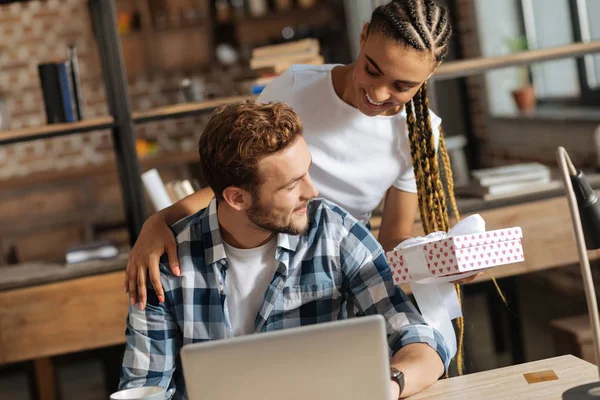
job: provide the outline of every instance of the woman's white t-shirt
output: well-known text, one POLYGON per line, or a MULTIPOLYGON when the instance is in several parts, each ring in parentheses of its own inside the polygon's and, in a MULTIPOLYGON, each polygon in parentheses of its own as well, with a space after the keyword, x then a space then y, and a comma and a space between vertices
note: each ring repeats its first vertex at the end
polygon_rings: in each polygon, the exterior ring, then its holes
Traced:
MULTIPOLYGON (((334 91, 331 72, 336 64, 318 65, 294 65, 267 86, 258 98, 260 102, 280 101, 289 104, 299 116, 304 128, 304 136, 312 155, 311 177, 319 192, 319 196, 338 204, 359 220, 368 221, 371 213, 379 204, 390 187, 413 193, 417 191, 408 139, 405 110, 395 115, 369 117, 340 99, 334 91)), ((430 111, 436 149, 438 144, 441 119, 430 111)))

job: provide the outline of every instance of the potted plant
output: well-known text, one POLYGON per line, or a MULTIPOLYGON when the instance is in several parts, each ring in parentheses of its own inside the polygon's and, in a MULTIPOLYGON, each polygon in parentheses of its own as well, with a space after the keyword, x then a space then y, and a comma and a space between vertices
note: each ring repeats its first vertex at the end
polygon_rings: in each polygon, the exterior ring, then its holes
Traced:
MULTIPOLYGON (((520 86, 516 89, 512 91, 513 98, 519 110, 527 112, 528 111, 532 111, 536 106, 536 100, 534 88, 530 80, 530 65, 527 65, 519 67, 520 86)), ((517 53, 529 50, 528 49, 528 44, 525 36, 519 36, 521 37, 507 39, 511 52, 512 53, 517 53)))

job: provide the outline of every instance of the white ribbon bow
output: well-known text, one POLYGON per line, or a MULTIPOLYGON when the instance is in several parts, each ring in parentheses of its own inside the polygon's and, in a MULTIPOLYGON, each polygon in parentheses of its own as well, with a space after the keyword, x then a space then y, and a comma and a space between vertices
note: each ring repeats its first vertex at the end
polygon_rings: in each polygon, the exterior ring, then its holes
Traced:
POLYGON ((396 250, 403 250, 404 260, 409 267, 412 279, 410 286, 418 306, 426 322, 441 333, 452 358, 456 354, 457 348, 455 332, 451 321, 462 316, 462 312, 454 286, 451 282, 477 273, 477 271, 472 271, 461 274, 444 277, 431 277, 428 268, 425 254, 421 245, 431 242, 445 239, 449 237, 485 232, 485 222, 479 213, 466 218, 458 223, 446 233, 442 231, 431 233, 424 237, 410 238, 397 245, 396 250))

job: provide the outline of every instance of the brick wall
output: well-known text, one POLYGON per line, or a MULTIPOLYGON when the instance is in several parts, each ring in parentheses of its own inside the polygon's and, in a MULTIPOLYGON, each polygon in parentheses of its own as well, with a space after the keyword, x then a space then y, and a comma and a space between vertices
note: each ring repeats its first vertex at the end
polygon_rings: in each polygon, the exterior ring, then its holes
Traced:
MULTIPOLYGON (((0 6, 0 97, 4 99, 10 129, 16 129, 44 125, 45 119, 42 96, 37 70, 39 63, 65 58, 68 44, 75 43, 79 52, 85 119, 108 115, 97 47, 93 34, 86 0, 35 0, 28 2, 0 6)), ((99 131, 87 134, 8 145, 0 147, 0 179, 29 175, 38 171, 58 170, 105 162, 113 158, 112 143, 109 131, 99 131)), ((128 80, 133 110, 141 111, 179 102, 178 86, 182 79, 190 76, 172 72, 168 73, 155 73, 151 76, 137 75, 128 80)), ((137 127, 136 136, 156 139, 163 150, 174 150, 182 146, 186 149, 195 146, 194 142, 203 123, 204 118, 187 118, 178 120, 160 122, 137 127)))

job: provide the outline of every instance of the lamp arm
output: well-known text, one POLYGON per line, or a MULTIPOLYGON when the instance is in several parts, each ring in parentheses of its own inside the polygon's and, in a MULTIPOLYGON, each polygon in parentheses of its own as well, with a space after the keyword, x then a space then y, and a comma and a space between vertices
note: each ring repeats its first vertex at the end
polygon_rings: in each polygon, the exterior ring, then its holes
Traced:
POLYGON ((570 174, 575 175, 576 173, 572 163, 566 151, 563 147, 559 147, 557 151, 557 157, 561 171, 561 173, 566 192, 576 244, 580 261, 581 272, 583 279, 588 311, 593 332, 594 348, 597 366, 600 374, 600 349, 599 345, 600 339, 600 319, 597 301, 586 245, 577 202, 570 177, 570 174))

